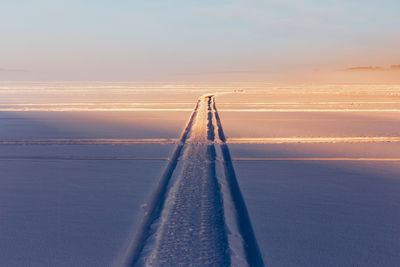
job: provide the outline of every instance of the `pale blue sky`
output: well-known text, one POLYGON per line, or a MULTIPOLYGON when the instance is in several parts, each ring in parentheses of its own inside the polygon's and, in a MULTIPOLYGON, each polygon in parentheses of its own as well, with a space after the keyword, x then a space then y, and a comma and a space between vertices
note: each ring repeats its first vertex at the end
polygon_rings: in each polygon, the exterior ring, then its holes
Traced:
POLYGON ((400 64, 400 1, 390 0, 335 0, 319 1, 313 0, 227 1, 191 1, 67 0, 2 0, 0 4, 0 80, 134 80, 142 81, 185 80, 212 80, 221 77, 250 74, 261 75, 303 69, 339 69, 347 66, 400 64))

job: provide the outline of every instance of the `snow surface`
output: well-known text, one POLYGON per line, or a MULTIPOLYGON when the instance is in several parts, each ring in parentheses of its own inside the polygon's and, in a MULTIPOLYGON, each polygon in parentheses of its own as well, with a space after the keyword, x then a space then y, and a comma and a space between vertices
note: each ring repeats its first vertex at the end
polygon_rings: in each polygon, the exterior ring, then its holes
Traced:
POLYGON ((30 159, 20 160, 16 159, 0 160, 1 177, 0 184, 0 266, 103 266, 112 264, 123 248, 131 231, 136 228, 143 214, 142 204, 146 202, 150 191, 154 187, 167 161, 141 160, 137 161, 127 160, 60 160, 50 158, 46 159, 30 159))
POLYGON ((137 232, 132 244, 128 249, 126 264, 131 266, 137 264, 150 266, 205 265, 227 266, 231 265, 238 266, 250 265, 255 266, 264 266, 240 191, 238 187, 230 156, 229 150, 225 143, 222 127, 216 108, 214 95, 207 95, 200 98, 175 150, 163 177, 149 204, 149 209, 137 232), (218 166, 225 171, 217 171, 218 166), (183 157, 178 163, 179 156, 183 157), (223 196, 222 192, 228 196, 223 196))
POLYGON ((244 196, 266 266, 397 266, 400 262, 400 163, 364 162, 342 162, 256 161, 235 161, 235 167, 240 187, 244 196))
POLYGON ((178 262, 204 264, 213 262, 222 265, 262 265, 262 261, 268 266, 399 266, 400 236, 400 169, 399 136, 400 87, 396 85, 337 85, 214 84, 58 83, 9 83, 0 82, 0 266, 110 266, 131 265, 134 258, 140 264, 159 263, 174 265, 178 262), (203 95, 198 117, 189 114, 199 95, 203 95), (215 98, 204 94, 217 91, 218 113, 215 107, 215 98), (264 144, 247 144, 255 139, 263 140, 264 144), (290 143, 279 143, 280 138, 290 138, 290 143), (130 139, 129 145, 118 139, 130 139), (110 139, 99 142, 95 139, 110 139), (230 139, 239 143, 229 143, 230 139))
POLYGON ((158 112, 97 112, 95 111, 85 112, 81 110, 74 112, 43 112, 8 111, 0 112, 0 138, 5 140, 24 139, 32 139, 77 138, 177 138, 186 121, 189 114, 188 112, 170 112, 166 113, 158 112))
POLYGON ((400 108, 399 87, 387 85, 333 85, 328 86, 284 86, 263 91, 255 89, 239 98, 234 95, 224 95, 219 98, 220 114, 228 140, 239 140, 236 144, 229 144, 239 184, 247 206, 257 240, 266 266, 400 266, 400 143, 383 137, 400 137, 400 123, 398 114, 387 110, 400 108), (246 144, 246 138, 259 138, 270 143, 246 144), (315 109, 315 112, 286 112, 290 109, 315 109), (252 111, 243 113, 229 111, 237 108, 252 111), (280 138, 289 138, 292 142, 281 142, 280 138), (373 108, 374 112, 359 111, 373 108), (270 110, 262 112, 253 112, 261 109, 270 110), (341 142, 334 138, 344 138, 341 142))

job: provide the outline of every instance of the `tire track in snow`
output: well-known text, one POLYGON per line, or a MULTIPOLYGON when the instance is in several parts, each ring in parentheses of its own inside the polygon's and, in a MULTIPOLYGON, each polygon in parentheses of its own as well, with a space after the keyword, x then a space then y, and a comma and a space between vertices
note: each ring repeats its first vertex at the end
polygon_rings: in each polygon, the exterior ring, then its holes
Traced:
POLYGON ((213 105, 214 113, 218 130, 218 137, 221 142, 220 147, 222 154, 225 178, 227 182, 235 211, 237 227, 240 235, 243 240, 243 244, 247 263, 251 266, 265 266, 257 243, 245 203, 238 184, 230 153, 223 130, 221 121, 214 100, 213 105))
POLYGON ((239 265, 264 266, 253 232, 245 204, 241 195, 224 135, 213 95, 207 95, 200 98, 173 154, 156 190, 150 199, 147 211, 133 241, 128 250, 128 258, 125 263, 129 266, 138 265, 161 266, 211 265, 220 266, 239 265), (181 161, 177 161, 182 153, 181 161))
POLYGON ((169 190, 165 206, 160 215, 159 224, 154 234, 149 240, 153 240, 152 244, 145 249, 141 263, 152 266, 203 265, 229 266, 230 262, 222 199, 215 169, 215 149, 212 143, 215 138, 212 117, 211 96, 202 97, 191 131, 190 137, 187 141, 182 159, 181 168, 169 190))
POLYGON ((199 101, 198 101, 193 111, 187 124, 182 132, 178 142, 169 160, 165 170, 161 177, 160 181, 147 204, 147 210, 145 213, 141 223, 132 242, 128 246, 128 255, 122 264, 128 266, 134 266, 140 258, 140 254, 144 246, 150 232, 150 228, 155 219, 158 217, 164 204, 165 195, 169 181, 178 162, 178 160, 191 128, 199 106, 199 101))

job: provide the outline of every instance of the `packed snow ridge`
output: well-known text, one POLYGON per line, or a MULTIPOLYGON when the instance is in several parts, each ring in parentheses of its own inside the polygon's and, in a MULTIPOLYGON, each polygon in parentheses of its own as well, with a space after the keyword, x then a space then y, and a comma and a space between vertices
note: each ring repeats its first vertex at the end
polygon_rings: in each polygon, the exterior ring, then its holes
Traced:
POLYGON ((129 248, 124 264, 128 266, 201 266, 205 265, 226 266, 264 266, 252 228, 248 213, 237 182, 230 155, 213 95, 205 95, 200 97, 192 114, 181 135, 164 173, 147 206, 147 211, 139 228, 129 248))

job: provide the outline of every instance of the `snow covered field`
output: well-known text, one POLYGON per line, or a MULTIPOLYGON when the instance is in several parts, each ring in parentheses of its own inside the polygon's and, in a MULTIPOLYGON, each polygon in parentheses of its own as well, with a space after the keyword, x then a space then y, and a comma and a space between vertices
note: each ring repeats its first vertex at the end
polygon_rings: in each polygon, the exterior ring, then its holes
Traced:
POLYGON ((280 91, 248 94, 241 99, 235 99, 233 95, 226 95, 219 102, 226 102, 231 110, 223 111, 223 104, 220 114, 227 137, 232 137, 230 147, 240 187, 244 196, 264 261, 267 266, 396 266, 400 264, 400 144, 398 138, 400 134, 400 118, 399 114, 400 100, 399 87, 388 85, 338 85, 336 86, 287 88, 280 91), (244 108, 244 112, 239 112, 231 107, 244 108))
POLYGON ((97 266, 139 263, 167 264, 188 263, 229 265, 262 264, 261 260, 256 260, 258 247, 263 263, 268 266, 398 266, 400 262, 400 85, 287 85, 265 84, 175 84, 91 83, 4 83, 0 84, 0 221, 0 266, 97 266), (191 125, 187 124, 199 98, 200 100, 191 125))

